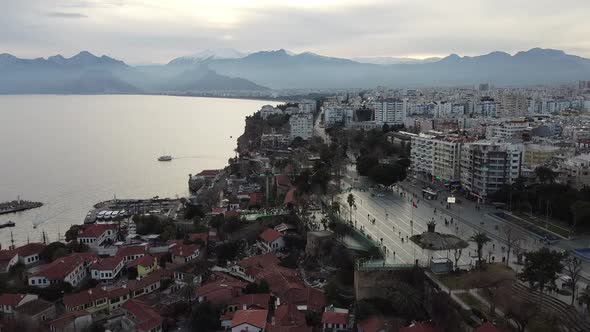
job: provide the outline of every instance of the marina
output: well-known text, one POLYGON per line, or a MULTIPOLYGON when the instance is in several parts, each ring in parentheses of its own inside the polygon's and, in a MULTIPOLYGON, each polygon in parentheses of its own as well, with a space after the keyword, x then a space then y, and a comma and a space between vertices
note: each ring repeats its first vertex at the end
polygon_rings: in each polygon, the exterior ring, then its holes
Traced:
POLYGON ((0 215, 5 214, 14 213, 31 209, 37 208, 43 206, 43 203, 39 202, 26 201, 18 199, 13 201, 8 202, 0 203, 0 215))

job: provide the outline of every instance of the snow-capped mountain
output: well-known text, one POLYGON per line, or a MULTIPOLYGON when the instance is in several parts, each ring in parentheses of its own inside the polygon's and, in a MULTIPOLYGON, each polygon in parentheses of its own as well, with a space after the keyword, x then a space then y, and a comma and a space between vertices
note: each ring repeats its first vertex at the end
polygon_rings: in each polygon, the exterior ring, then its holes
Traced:
POLYGON ((242 58, 249 54, 230 48, 220 48, 218 49, 208 49, 204 50, 192 55, 184 56, 174 59, 168 64, 173 65, 184 65, 195 64, 202 61, 207 60, 237 59, 242 58))

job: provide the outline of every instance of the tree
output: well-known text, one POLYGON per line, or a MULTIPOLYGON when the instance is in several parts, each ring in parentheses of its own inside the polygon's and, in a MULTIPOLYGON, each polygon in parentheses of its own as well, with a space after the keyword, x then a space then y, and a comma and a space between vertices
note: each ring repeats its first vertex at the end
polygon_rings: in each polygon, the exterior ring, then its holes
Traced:
POLYGON ((219 322, 220 313, 210 302, 202 302, 196 306, 192 314, 191 321, 191 325, 193 330, 197 332, 201 332, 216 331, 220 329, 219 322))
POLYGON ((369 174, 369 170, 374 166, 378 164, 379 160, 377 157, 360 154, 362 155, 358 157, 356 161, 356 167, 357 171, 361 176, 365 176, 369 174))
POLYGON ((527 330, 527 326, 538 316, 541 309, 537 303, 529 299, 521 299, 521 298, 512 296, 508 292, 503 296, 499 296, 503 304, 504 312, 506 318, 512 320, 515 324, 519 332, 524 332, 527 330))
POLYGON ((376 183, 381 184, 385 186, 389 186, 399 181, 402 181, 406 176, 406 170, 398 163, 393 164, 379 164, 374 166, 370 169, 368 174, 370 179, 376 183))
POLYGON ((217 257, 219 263, 223 265, 228 261, 233 260, 239 256, 242 251, 243 247, 241 243, 237 241, 232 241, 224 243, 218 245, 215 249, 217 257))
POLYGON ((347 201, 349 206, 349 210, 350 222, 352 225, 352 213, 353 207, 356 207, 355 202, 355 198, 353 194, 351 193, 350 193, 347 198, 347 201))
POLYGON ((564 271, 567 276, 572 280, 570 285, 572 289, 571 304, 572 305, 574 304, 577 285, 581 277, 582 262, 580 259, 568 255, 563 259, 564 271))
POLYGON ((562 253, 555 251, 551 251, 547 248, 543 247, 537 251, 528 252, 526 255, 526 261, 523 269, 518 278, 529 283, 530 287, 534 289, 538 289, 542 294, 547 284, 554 284, 558 273, 562 272, 563 266, 561 262, 564 257, 562 253))
POLYGON ((577 201, 571 205, 570 210, 573 216, 573 222, 572 229, 574 229, 578 226, 578 222, 582 220, 584 220, 590 218, 590 202, 578 200, 579 201, 577 201))
POLYGON ((69 253, 67 246, 67 245, 61 242, 52 242, 44 248, 40 254, 40 258, 49 262, 53 261, 57 258, 65 256, 69 253))
POLYGON ((510 223, 505 223, 500 226, 501 233, 506 241, 507 245, 507 253, 505 265, 509 266, 511 252, 515 247, 519 246, 519 243, 524 240, 525 236, 521 231, 510 223))
POLYGON ((537 178, 543 183, 548 183, 546 182, 552 183, 554 182, 557 175, 554 171, 549 168, 545 166, 538 166, 534 171, 537 178))
POLYGON ((471 236, 469 240, 470 242, 474 242, 477 246, 477 250, 478 260, 477 265, 480 269, 483 266, 482 261, 483 252, 483 248, 485 244, 492 241, 487 235, 486 233, 481 232, 477 232, 472 236, 471 236))
POLYGON ((81 225, 72 225, 65 234, 65 238, 66 242, 68 242, 76 240, 78 236, 79 232, 81 228, 81 225))

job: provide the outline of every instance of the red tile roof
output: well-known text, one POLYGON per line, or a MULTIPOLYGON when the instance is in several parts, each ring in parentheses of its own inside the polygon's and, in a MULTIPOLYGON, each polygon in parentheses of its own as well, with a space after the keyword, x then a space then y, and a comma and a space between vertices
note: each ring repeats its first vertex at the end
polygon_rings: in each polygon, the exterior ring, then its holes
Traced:
POLYGON ((16 250, 0 250, 0 261, 8 261, 12 259, 17 254, 16 250))
POLYGON ((231 328, 238 326, 242 324, 249 324, 256 327, 263 329, 265 328, 268 315, 268 310, 239 310, 235 312, 235 313, 231 323, 231 328))
POLYGON ((257 307, 261 309, 268 309, 269 307, 270 298, 271 298, 270 294, 245 294, 234 299, 232 304, 236 304, 239 305, 239 308, 243 308, 245 305, 247 309, 251 309, 253 306, 257 307))
POLYGON ((326 299, 324 293, 314 288, 310 287, 303 286, 302 288, 292 288, 280 294, 280 297, 283 302, 292 303, 299 305, 306 305, 308 309, 312 311, 319 312, 326 306, 326 299))
POLYGON ((502 332, 490 322, 488 321, 483 324, 475 329, 474 332, 502 332))
POLYGON ((214 178, 216 176, 222 171, 220 170, 204 170, 197 174, 197 176, 198 176, 214 178))
POLYGON ((108 230, 110 229, 115 230, 117 226, 116 224, 93 224, 89 225, 83 225, 81 230, 78 235, 78 238, 83 237, 90 238, 94 238, 98 237, 108 230))
POLYGON ((192 255, 199 250, 200 250, 201 245, 197 244, 190 244, 188 245, 186 244, 179 243, 174 245, 170 248, 170 251, 173 255, 181 257, 188 257, 192 255))
POLYGON ((79 292, 78 293, 66 294, 63 299, 63 302, 66 308, 72 309, 77 307, 81 305, 87 304, 95 301, 99 299, 103 299, 108 297, 107 292, 100 287, 97 287, 90 289, 79 292))
POLYGON ((261 233, 259 237, 265 242, 268 243, 270 243, 283 236, 282 235, 282 234, 272 228, 267 228, 266 230, 261 233))
POLYGON ((124 256, 124 257, 133 255, 146 254, 148 250, 147 245, 132 245, 130 246, 124 246, 119 248, 117 252, 117 255, 124 256))
POLYGON ((91 265, 91 270, 113 270, 124 260, 124 256, 118 256, 117 254, 117 256, 100 259, 99 259, 91 265))
POLYGON ((252 256, 242 260, 238 261, 236 264, 245 269, 253 267, 260 268, 267 268, 278 264, 281 261, 272 253, 268 253, 262 255, 252 256))
POLYGON ((275 314, 275 326, 306 326, 306 321, 305 314, 298 310, 296 305, 287 303, 283 303, 276 309, 275 314))
POLYGON ((157 258, 150 255, 147 255, 140 257, 128 263, 127 265, 128 269, 130 267, 139 266, 146 267, 150 267, 154 265, 154 261, 157 261, 157 258))
POLYGON ((349 315, 350 314, 341 312, 325 311, 322 315, 322 323, 325 324, 344 324, 344 325, 348 324, 349 319, 349 315))
POLYGON ((414 323, 411 325, 407 327, 403 327, 399 329, 399 332, 441 332, 443 331, 434 325, 434 324, 426 322, 425 323, 421 322, 417 322, 419 323, 414 323))
POLYGON ((208 240, 208 236, 209 236, 208 232, 205 232, 201 233, 192 233, 188 234, 188 239, 191 241, 200 240, 204 243, 206 244, 208 240))
POLYGON ((41 253, 46 246, 47 245, 45 245, 41 243, 29 243, 27 244, 22 246, 15 249, 15 250, 21 257, 25 257, 41 253))
POLYGON ((271 325, 267 326, 266 332, 312 332, 313 328, 312 327, 304 326, 274 326, 271 325))
POLYGON ((77 266, 83 263, 88 263, 97 259, 96 254, 91 252, 84 253, 73 253, 68 256, 63 257, 59 258, 48 264, 42 265, 38 271, 33 274, 33 276, 41 276, 45 277, 50 280, 62 280, 66 276, 72 272, 77 266))
POLYGON ((5 294, 0 294, 0 305, 4 305, 11 306, 15 307, 16 306, 23 300, 26 295, 27 294, 15 294, 3 293, 5 294))
POLYGON ((149 331, 154 328, 162 324, 163 320, 162 316, 155 310, 147 304, 141 301, 132 299, 123 304, 122 308, 133 316, 133 320, 136 324, 136 328, 140 331, 149 331))
POLYGON ((246 283, 225 275, 217 275, 217 278, 208 282, 197 289, 196 292, 197 296, 202 297, 206 297, 209 302, 218 305, 227 305, 232 303, 233 299, 239 297, 241 294, 241 290, 246 287, 246 283))
POLYGON ((138 280, 130 280, 127 285, 130 290, 135 291, 146 287, 156 283, 161 280, 170 277, 171 273, 170 271, 163 269, 159 269, 149 274, 142 279, 138 280))

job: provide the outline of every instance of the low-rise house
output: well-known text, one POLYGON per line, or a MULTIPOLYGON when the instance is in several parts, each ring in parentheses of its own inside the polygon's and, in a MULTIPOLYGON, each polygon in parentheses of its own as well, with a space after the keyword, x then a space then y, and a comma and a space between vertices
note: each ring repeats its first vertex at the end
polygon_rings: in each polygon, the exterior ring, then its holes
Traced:
POLYGON ((149 255, 145 255, 134 260, 128 263, 127 268, 137 268, 137 279, 141 279, 156 270, 160 268, 157 258, 153 256, 149 255))
POLYGON ((245 331, 252 332, 264 332, 266 328, 268 315, 268 310, 238 310, 234 315, 230 327, 232 332, 241 332, 245 331))
POLYGON ((97 261, 91 264, 90 271, 91 278, 99 281, 103 283, 112 283, 119 275, 123 269, 125 264, 123 256, 115 256, 97 260, 97 261))
POLYGON ((394 320, 386 320, 383 316, 379 315, 371 315, 365 319, 358 321, 356 325, 357 327, 357 332, 394 332, 398 330, 398 326, 400 326, 401 322, 394 320))
POLYGON ((81 230, 78 235, 77 240, 80 243, 87 244, 91 249, 96 249, 106 243, 114 243, 117 239, 116 224, 91 224, 89 225, 83 225, 81 230))
POLYGON ((197 244, 183 244, 182 241, 177 241, 172 244, 170 248, 170 252, 172 259, 173 263, 180 264, 187 263, 199 257, 201 245, 197 244))
POLYGON ((344 309, 335 308, 331 306, 324 311, 322 318, 322 331, 326 332, 329 331, 333 332, 342 331, 348 331, 352 329, 352 326, 348 310, 344 309))
POLYGON ((268 310, 270 306, 271 298, 271 294, 244 294, 244 295, 234 298, 231 301, 225 308, 223 311, 223 315, 220 318, 221 322, 221 326, 227 329, 231 328, 231 323, 235 313, 239 310, 252 310, 256 309, 261 310, 268 310))
POLYGON ((10 315, 14 314, 15 309, 20 306, 28 302, 38 299, 38 296, 34 294, 15 294, 5 293, 0 295, 0 312, 6 315, 10 315))
POLYGON ((272 326, 275 330, 280 327, 285 328, 289 327, 292 328, 298 327, 301 328, 307 328, 307 324, 306 319, 304 312, 298 310, 297 306, 293 304, 282 304, 276 308, 274 316, 272 322, 272 326))
POLYGON ((20 306, 15 309, 15 319, 26 322, 29 328, 37 328, 41 326, 47 322, 56 318, 56 309, 54 304, 50 302, 40 299, 35 299, 24 304, 20 306))
POLYGON ((243 290, 248 284, 235 278, 221 274, 214 274, 207 283, 198 288, 196 291, 198 302, 203 302, 207 301, 214 305, 225 306, 229 304, 236 298, 242 295, 243 290))
POLYGON ((194 264, 187 264, 177 265, 175 264, 169 268, 171 264, 167 264, 166 269, 173 271, 175 281, 180 282, 185 284, 192 283, 196 285, 200 285, 203 280, 203 275, 207 273, 207 267, 202 265, 194 264))
POLYGON ((92 317, 90 313, 84 310, 79 310, 81 311, 68 312, 53 320, 48 323, 50 332, 76 332, 81 331, 85 329, 91 325, 93 321, 92 317))
POLYGON ((126 316, 121 321, 122 326, 125 331, 152 332, 158 332, 162 331, 162 326, 163 320, 162 316, 147 304, 138 300, 129 300, 121 307, 126 316))
POLYGON ((117 254, 118 256, 122 256, 124 260, 125 263, 128 263, 141 257, 145 256, 148 252, 148 246, 146 245, 131 245, 127 246, 124 246, 118 249, 117 254))
POLYGON ((133 280, 128 282, 127 286, 131 292, 133 298, 136 297, 152 293, 157 290, 161 288, 161 280, 169 278, 168 271, 163 269, 159 269, 148 275, 142 279, 138 280, 133 280))
POLYGON ((89 253, 74 253, 64 257, 59 258, 48 264, 40 266, 39 270, 31 275, 28 279, 29 286, 46 287, 52 284, 56 284, 60 282, 65 282, 70 283, 73 287, 77 287, 81 281, 85 279, 87 275, 87 269, 97 258, 96 254, 88 252, 89 253))
POLYGON ((15 250, 0 250, 0 274, 4 274, 9 272, 10 268, 18 263, 19 257, 15 250))
POLYGON ((90 312, 96 312, 100 311, 109 313, 113 310, 119 307, 131 298, 130 290, 125 286, 107 289, 101 286, 91 289, 76 293, 65 295, 63 301, 66 311, 71 312, 82 310, 86 310, 90 312))
POLYGON ((19 247, 14 250, 18 256, 18 261, 23 264, 27 267, 40 263, 40 256, 41 252, 45 249, 46 245, 41 243, 29 243, 20 247, 19 247))
POLYGON ((259 244, 261 248, 264 252, 272 252, 280 250, 284 248, 285 244, 284 239, 282 234, 273 228, 269 228, 262 232, 259 237, 260 239, 259 244))
POLYGON ((249 257, 238 262, 230 268, 233 275, 237 276, 250 282, 254 282, 258 274, 265 269, 275 266, 280 262, 278 258, 272 253, 266 253, 266 254, 249 257))

